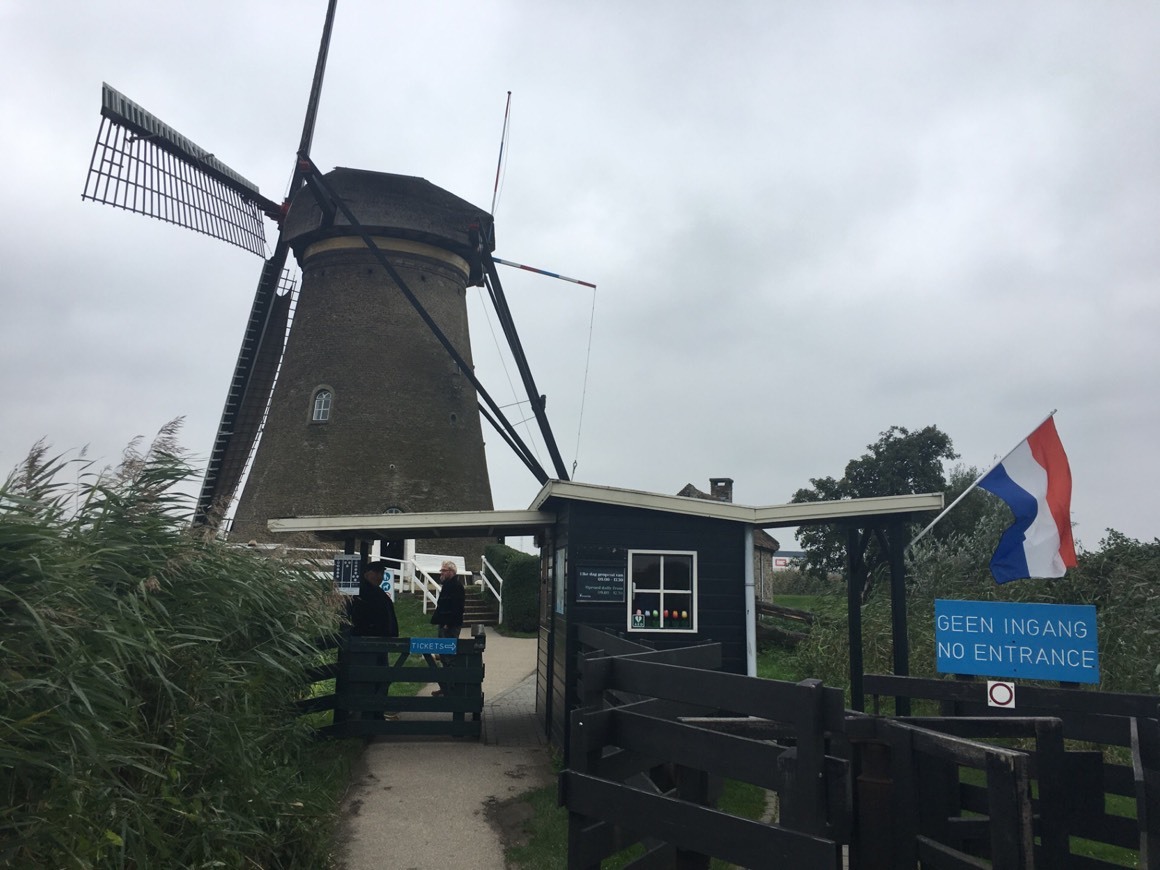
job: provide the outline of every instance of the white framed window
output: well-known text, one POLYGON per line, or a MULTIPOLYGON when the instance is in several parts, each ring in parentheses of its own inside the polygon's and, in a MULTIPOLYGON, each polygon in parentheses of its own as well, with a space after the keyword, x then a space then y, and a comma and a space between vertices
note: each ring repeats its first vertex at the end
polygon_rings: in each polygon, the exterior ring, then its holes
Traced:
POLYGON ((321 423, 329 421, 333 399, 333 395, 332 391, 326 388, 321 388, 315 391, 312 407, 312 422, 316 422, 321 423))
POLYGON ((629 550, 628 555, 628 571, 630 587, 628 598, 627 625, 629 631, 697 632, 697 552, 691 551, 629 550))

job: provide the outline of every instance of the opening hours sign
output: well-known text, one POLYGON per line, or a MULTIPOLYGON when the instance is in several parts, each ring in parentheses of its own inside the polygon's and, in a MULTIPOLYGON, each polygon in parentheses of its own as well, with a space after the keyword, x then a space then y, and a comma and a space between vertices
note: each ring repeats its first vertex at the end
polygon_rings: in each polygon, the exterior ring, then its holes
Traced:
POLYGON ((939 673, 1005 677, 1066 682, 1099 683, 1099 675, 1095 606, 942 600, 935 600, 936 665, 939 673))

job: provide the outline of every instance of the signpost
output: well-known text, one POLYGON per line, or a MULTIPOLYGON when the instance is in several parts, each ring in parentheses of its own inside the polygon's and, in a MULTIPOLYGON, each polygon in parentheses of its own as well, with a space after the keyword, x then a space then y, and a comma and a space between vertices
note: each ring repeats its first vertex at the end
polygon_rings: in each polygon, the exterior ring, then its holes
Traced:
POLYGON ((1099 675, 1095 606, 942 600, 935 600, 935 630, 937 671, 941 673, 962 674, 1082 683, 1099 683, 1099 675))

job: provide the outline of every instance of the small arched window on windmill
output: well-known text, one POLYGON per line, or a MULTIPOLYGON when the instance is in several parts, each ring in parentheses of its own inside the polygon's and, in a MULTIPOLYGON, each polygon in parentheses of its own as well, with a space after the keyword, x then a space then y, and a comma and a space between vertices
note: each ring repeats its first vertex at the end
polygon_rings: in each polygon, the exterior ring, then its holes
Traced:
POLYGON ((313 396, 311 419, 312 423, 326 423, 330 419, 333 402, 333 391, 328 386, 321 386, 316 389, 313 396))

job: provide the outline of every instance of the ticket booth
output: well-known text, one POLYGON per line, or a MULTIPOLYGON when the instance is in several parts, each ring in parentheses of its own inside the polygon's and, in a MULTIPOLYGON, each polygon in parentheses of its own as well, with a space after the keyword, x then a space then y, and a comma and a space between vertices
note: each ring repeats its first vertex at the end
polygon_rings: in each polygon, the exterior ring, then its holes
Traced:
MULTIPOLYGON (((549 740, 556 746, 567 746, 569 712, 578 705, 579 626, 592 626, 660 650, 712 642, 721 644, 723 671, 756 676, 756 611, 754 565, 754 535, 759 529, 837 522, 857 531, 942 506, 941 494, 779 505, 761 507, 561 481, 549 481, 530 507, 554 520, 541 535, 540 615, 537 672, 537 711, 549 740)), ((851 670, 861 667, 860 636, 851 635, 851 646, 859 651, 851 670)))
POLYGON ((725 671, 747 674, 754 634, 748 627, 753 615, 752 528, 747 516, 730 504, 585 485, 553 482, 533 507, 555 516, 554 524, 542 540, 537 713, 541 715, 551 743, 564 746, 567 714, 576 704, 577 626, 590 625, 660 649, 713 641, 722 644, 725 671))

